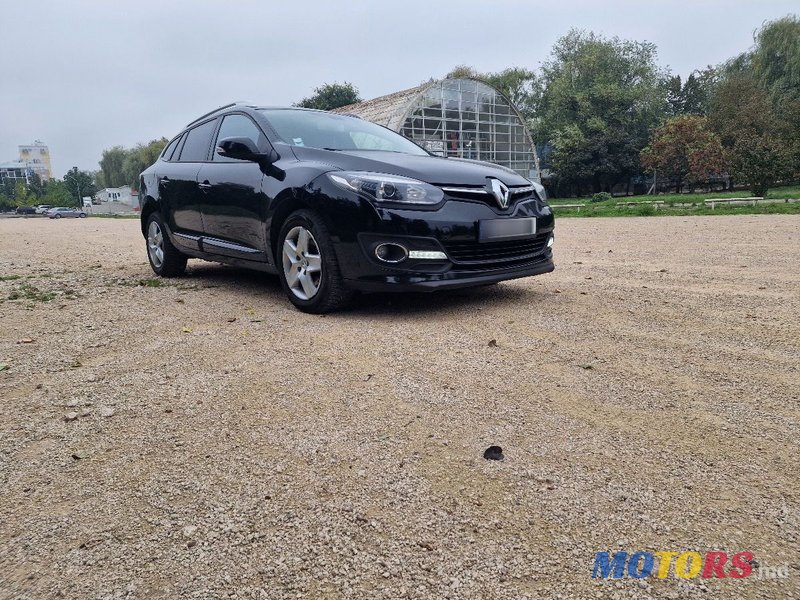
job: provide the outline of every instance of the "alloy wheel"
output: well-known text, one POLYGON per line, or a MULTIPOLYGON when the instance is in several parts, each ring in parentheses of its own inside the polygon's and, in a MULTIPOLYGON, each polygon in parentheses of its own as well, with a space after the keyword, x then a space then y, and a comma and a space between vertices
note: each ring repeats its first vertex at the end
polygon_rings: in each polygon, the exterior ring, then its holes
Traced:
POLYGON ((283 244, 282 255, 284 274, 289 288, 296 297, 302 300, 309 300, 317 294, 322 282, 322 261, 319 247, 315 239, 309 230, 301 226, 296 226, 287 233, 283 244))
POLYGON ((162 266, 164 261, 164 242, 163 233, 158 223, 154 221, 149 224, 147 240, 148 252, 151 260, 155 268, 159 270, 162 266))

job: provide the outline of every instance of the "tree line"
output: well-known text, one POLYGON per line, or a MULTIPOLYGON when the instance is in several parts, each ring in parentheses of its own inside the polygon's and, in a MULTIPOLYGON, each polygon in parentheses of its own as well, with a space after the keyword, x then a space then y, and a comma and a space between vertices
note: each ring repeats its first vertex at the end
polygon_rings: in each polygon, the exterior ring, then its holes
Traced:
MULTIPOLYGON (((636 192, 672 188, 677 191, 715 184, 733 189, 734 184, 747 185, 754 195, 763 195, 772 184, 800 179, 800 18, 792 15, 765 24, 755 32, 752 48, 720 65, 697 69, 684 80, 658 65, 655 44, 607 37, 574 28, 556 42, 549 57, 537 71, 518 66, 494 73, 481 73, 468 66, 458 66, 446 76, 480 78, 506 94, 519 109, 537 143, 552 195, 567 196, 616 191, 636 192)), ((322 85, 298 105, 328 110, 359 101, 358 91, 351 83, 322 85)))
MULTIPOLYGON (((493 73, 481 73, 468 66, 455 67, 447 76, 479 78, 499 89, 518 107, 536 141, 551 196, 569 196, 618 191, 641 193, 672 188, 679 192, 716 184, 733 190, 734 184, 747 186, 754 195, 763 195, 773 184, 800 179, 800 18, 793 14, 765 24, 755 31, 753 47, 719 65, 697 69, 684 80, 658 65, 657 48, 653 43, 604 37, 593 32, 573 29, 555 43, 548 59, 537 70, 517 66, 493 73)), ((164 137, 132 148, 117 146, 104 150, 96 172, 73 169, 61 180, 42 181, 35 175, 28 184, 5 180, 0 187, 0 209, 32 204, 79 205, 81 196, 93 196, 99 188, 127 185, 137 188, 139 174, 155 161, 168 140, 164 137)), ((356 87, 347 82, 322 84, 295 106, 327 110, 362 101, 356 87)))
POLYGON ((800 18, 792 15, 765 24, 755 32, 752 48, 720 65, 695 70, 684 80, 657 65, 657 48, 651 43, 602 37, 591 32, 572 30, 555 44, 550 56, 538 72, 517 68, 483 75, 463 66, 453 72, 482 78, 509 96, 520 108, 542 153, 542 165, 551 172, 550 191, 559 196, 583 195, 642 186, 672 187, 678 192, 715 183, 732 188, 734 184, 747 185, 754 195, 762 195, 775 183, 800 179, 800 18))
POLYGON ((56 206, 82 206, 82 197, 92 197, 98 192, 94 174, 74 167, 61 179, 53 178, 45 181, 37 174, 31 175, 27 181, 8 178, 0 180, 0 211, 12 210, 17 207, 34 206, 41 204, 56 206))
POLYGON ((113 188, 128 185, 137 190, 139 174, 155 161, 167 143, 167 138, 162 138, 127 149, 121 146, 116 146, 103 151, 98 170, 93 172, 81 170, 74 166, 62 179, 54 178, 44 182, 38 175, 34 174, 26 181, 7 178, 0 181, 0 211, 11 210, 17 207, 44 204, 56 206, 81 206, 83 197, 94 197, 98 190, 109 187, 113 188))
POLYGON ((113 188, 128 185, 134 189, 138 189, 139 174, 154 163, 168 142, 167 138, 162 137, 145 144, 141 143, 132 148, 127 149, 121 146, 117 146, 104 150, 99 164, 100 170, 96 173, 97 187, 104 188, 108 187, 113 188))

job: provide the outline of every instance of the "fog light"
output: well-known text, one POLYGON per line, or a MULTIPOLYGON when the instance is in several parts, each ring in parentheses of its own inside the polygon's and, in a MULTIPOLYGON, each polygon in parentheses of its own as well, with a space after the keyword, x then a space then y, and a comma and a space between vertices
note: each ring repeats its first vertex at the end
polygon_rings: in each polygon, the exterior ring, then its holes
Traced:
POLYGON ((403 245, 392 243, 382 243, 377 246, 374 251, 377 258, 382 261, 388 263, 399 263, 406 259, 409 255, 408 251, 403 245))
POLYGON ((447 258, 446 253, 439 251, 431 251, 411 250, 409 253, 409 258, 414 259, 437 260, 446 260, 447 258))
POLYGON ((547 244, 547 248, 552 248, 552 247, 554 243, 554 236, 550 236, 548 239, 547 244))

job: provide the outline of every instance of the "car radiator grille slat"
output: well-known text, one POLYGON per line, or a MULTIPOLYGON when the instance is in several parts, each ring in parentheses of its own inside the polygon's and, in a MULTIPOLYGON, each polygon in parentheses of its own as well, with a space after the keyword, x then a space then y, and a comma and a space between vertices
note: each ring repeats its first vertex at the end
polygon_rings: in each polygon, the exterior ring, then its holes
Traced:
POLYGON ((476 241, 464 242, 442 242, 447 253, 456 264, 470 263, 483 263, 496 264, 523 260, 541 253, 545 250, 549 234, 520 240, 514 240, 480 243, 476 241))
MULTIPOLYGON (((483 202, 494 207, 497 207, 497 201, 493 195, 485 192, 484 188, 459 188, 458 190, 445 188, 445 193, 452 198, 483 202)), ((513 206, 520 202, 530 200, 537 197, 535 192, 527 189, 520 189, 510 188, 509 207, 513 206)))

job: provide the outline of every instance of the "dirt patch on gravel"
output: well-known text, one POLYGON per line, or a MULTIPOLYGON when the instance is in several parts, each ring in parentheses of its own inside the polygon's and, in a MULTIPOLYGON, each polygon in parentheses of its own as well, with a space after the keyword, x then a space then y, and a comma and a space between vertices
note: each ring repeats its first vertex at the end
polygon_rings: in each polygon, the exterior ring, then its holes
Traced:
POLYGON ((0 597, 28 598, 325 597, 537 598, 636 597, 772 598, 800 596, 798 446, 800 435, 800 219, 789 215, 694 218, 562 219, 557 224, 556 273, 488 288, 434 295, 364 297, 348 312, 319 317, 298 313, 286 301, 276 278, 195 260, 180 280, 153 280, 136 220, 0 220, 0 387, 0 597), (591 580, 596 550, 752 551, 762 564, 791 566, 788 580, 591 580), (503 447, 505 462, 484 461, 482 452, 493 443, 503 447))

